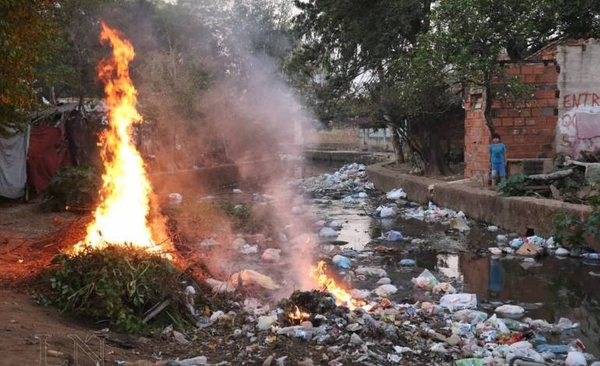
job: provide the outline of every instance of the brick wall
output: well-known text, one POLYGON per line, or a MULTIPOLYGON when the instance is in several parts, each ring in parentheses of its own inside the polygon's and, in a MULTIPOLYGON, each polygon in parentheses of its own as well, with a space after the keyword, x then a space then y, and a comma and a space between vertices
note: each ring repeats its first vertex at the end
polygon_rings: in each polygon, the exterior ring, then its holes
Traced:
MULTIPOLYGON (((531 93, 512 103, 504 101, 494 101, 492 105, 492 117, 496 132, 500 134, 507 148, 507 159, 551 158, 555 155, 553 146, 558 113, 558 97, 557 84, 559 69, 556 64, 553 53, 547 53, 542 56, 539 61, 510 64, 506 66, 506 75, 515 76, 523 83, 531 85, 532 89, 531 93)), ((485 94, 483 90, 473 89, 467 97, 465 103, 465 177, 487 177, 490 172, 488 146, 491 141, 490 131, 486 125, 483 110, 484 106, 485 94)))

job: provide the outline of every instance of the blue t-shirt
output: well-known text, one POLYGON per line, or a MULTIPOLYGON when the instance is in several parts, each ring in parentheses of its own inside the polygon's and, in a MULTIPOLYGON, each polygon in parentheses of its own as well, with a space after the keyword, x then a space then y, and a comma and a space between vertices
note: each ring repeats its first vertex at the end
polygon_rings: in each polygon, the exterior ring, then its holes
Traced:
POLYGON ((501 142, 500 142, 496 144, 493 143, 489 145, 489 151, 491 159, 491 163, 504 163, 505 149, 505 144, 501 142))
POLYGON ((490 259, 490 267, 488 281, 488 290, 490 291, 499 292, 503 290, 504 286, 504 271, 502 263, 497 259, 490 259))

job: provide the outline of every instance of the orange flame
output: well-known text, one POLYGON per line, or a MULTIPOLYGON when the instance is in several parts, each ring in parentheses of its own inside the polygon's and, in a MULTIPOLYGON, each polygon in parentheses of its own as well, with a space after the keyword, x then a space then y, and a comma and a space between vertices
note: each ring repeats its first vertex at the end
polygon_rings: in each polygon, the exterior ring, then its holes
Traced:
POLYGON ((310 318, 310 314, 299 309, 298 306, 295 306, 295 310, 294 311, 289 313, 288 316, 290 323, 294 324, 295 323, 301 323, 306 320, 310 318))
POLYGON ((318 267, 311 268, 309 273, 310 277, 316 281, 320 287, 331 294, 335 300, 336 305, 340 306, 344 306, 352 310, 364 305, 364 302, 353 298, 346 290, 336 284, 334 280, 327 276, 325 272, 325 261, 320 261, 317 266, 318 267))
POLYGON ((102 23, 101 42, 109 42, 112 48, 112 57, 102 60, 98 67, 98 74, 105 84, 105 97, 104 101, 108 108, 109 127, 101 136, 101 156, 104 164, 103 185, 100 192, 101 201, 94 213, 94 219, 87 228, 87 237, 73 248, 73 252, 77 253, 88 247, 102 249, 110 245, 133 246, 143 248, 151 253, 166 250, 165 245, 157 245, 153 239, 152 230, 148 222, 148 215, 150 211, 150 201, 151 185, 147 178, 144 163, 132 140, 132 126, 143 119, 136 109, 137 93, 129 74, 129 63, 136 55, 130 42, 120 37, 119 33, 102 23))

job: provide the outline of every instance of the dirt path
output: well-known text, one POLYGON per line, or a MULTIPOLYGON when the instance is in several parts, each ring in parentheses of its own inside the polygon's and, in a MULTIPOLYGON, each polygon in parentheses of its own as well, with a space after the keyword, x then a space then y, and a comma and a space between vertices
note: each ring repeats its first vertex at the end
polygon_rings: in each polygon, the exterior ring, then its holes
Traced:
POLYGON ((66 228, 74 221, 81 217, 73 213, 68 212, 60 213, 44 212, 41 207, 41 202, 23 203, 5 203, 0 203, 0 289, 10 288, 35 274, 57 254, 59 250, 55 243, 49 242, 48 238, 66 228))
POLYGON ((0 364, 7 366, 38 365, 66 365, 67 360, 76 361, 68 364, 83 365, 95 365, 98 360, 102 366, 104 359, 107 364, 114 364, 114 360, 134 360, 140 358, 131 351, 112 346, 110 342, 101 339, 107 334, 101 331, 95 331, 67 320, 55 310, 34 303, 29 295, 17 293, 12 290, 0 290, 0 333, 0 353, 1 357, 0 364))
POLYGON ((36 303, 31 296, 32 278, 49 263, 53 256, 59 252, 58 246, 47 239, 65 230, 74 221, 82 218, 74 213, 54 213, 42 211, 40 201, 31 203, 0 203, 0 333, 0 345, 1 365, 6 366, 39 365, 67 365, 66 360, 77 358, 77 365, 95 365, 99 355, 103 355, 102 359, 118 360, 136 359, 140 356, 101 340, 98 335, 105 337, 107 333, 95 333, 101 327, 86 327, 67 319, 54 309, 42 306, 36 303))
POLYGON ((49 265, 53 257, 61 251, 61 243, 69 243, 72 236, 83 237, 87 217, 70 213, 51 213, 40 211, 40 203, 20 204, 0 204, 0 366, 38 365, 43 366, 67 365, 90 366, 102 365, 154 366, 165 363, 168 359, 189 358, 204 355, 213 361, 230 361, 229 365, 236 365, 249 358, 259 359, 245 364, 261 364, 268 355, 288 356, 291 364, 311 353, 308 343, 286 337, 279 337, 278 342, 265 346, 266 355, 256 354, 251 357, 239 353, 245 350, 254 350, 249 338, 240 339, 238 344, 230 339, 228 325, 222 336, 208 336, 207 340, 180 345, 171 338, 159 336, 150 338, 128 336, 112 332, 105 323, 83 323, 53 308, 42 306, 35 301, 33 296, 37 281, 36 276, 49 265), (228 344, 226 349, 221 348, 224 343, 228 344))

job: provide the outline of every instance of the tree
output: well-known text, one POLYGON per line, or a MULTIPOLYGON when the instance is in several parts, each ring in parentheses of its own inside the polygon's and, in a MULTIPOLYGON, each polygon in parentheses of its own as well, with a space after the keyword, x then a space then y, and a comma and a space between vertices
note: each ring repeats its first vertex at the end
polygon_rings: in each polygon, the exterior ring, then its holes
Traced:
POLYGON ((418 156, 425 161, 425 169, 430 173, 447 173, 447 168, 439 142, 438 125, 446 121, 448 106, 435 102, 430 93, 445 93, 434 79, 432 85, 421 85, 420 81, 408 78, 408 73, 420 35, 428 31, 431 2, 418 0, 398 1, 385 0, 369 1, 356 0, 343 2, 331 0, 295 1, 301 12, 295 19, 296 29, 304 43, 287 65, 296 82, 315 92, 314 106, 321 118, 326 121, 333 119, 346 120, 354 108, 357 100, 362 101, 364 115, 374 123, 390 125, 394 130, 394 136, 402 136, 402 141, 406 141, 418 156), (412 84, 420 86, 407 89, 412 84))
MULTIPOLYGON (((279 58, 283 57, 289 48, 287 18, 289 4, 272 2, 267 0, 235 1, 182 0, 175 3, 155 2, 143 18, 153 25, 151 29, 144 32, 129 32, 133 34, 152 34, 153 43, 131 41, 137 46, 143 44, 133 65, 133 77, 139 90, 142 113, 152 122, 159 131, 156 135, 161 137, 162 147, 177 145, 188 155, 193 156, 199 162, 208 155, 224 155, 233 159, 238 145, 254 143, 261 135, 267 137, 272 134, 264 131, 264 121, 269 118, 261 113, 261 107, 267 98, 262 92, 276 83, 279 78, 277 66, 279 58), (195 143, 183 144, 193 139, 195 143), (216 149, 222 154, 212 154, 216 149)), ((180 156, 178 160, 190 160, 180 156)))
POLYGON ((27 115, 34 107, 36 103, 36 93, 39 87, 36 71, 38 66, 47 60, 53 49, 58 29, 53 17, 54 1, 42 0, 21 1, 13 0, 0 0, 0 54, 3 54, 0 58, 0 136, 8 134, 15 129, 22 129, 26 124, 28 119, 27 115))
POLYGON ((484 116, 491 134, 495 131, 491 115, 491 106, 494 99, 503 98, 513 98, 527 89, 515 79, 508 78, 504 73, 504 67, 498 60, 498 56, 505 53, 511 61, 520 61, 554 40, 574 37, 593 36, 600 34, 600 3, 592 0, 581 0, 576 4, 552 0, 505 0, 500 8, 495 0, 441 0, 432 13, 432 31, 422 36, 419 50, 424 56, 419 59, 420 64, 436 63, 439 70, 437 74, 447 82, 449 87, 460 84, 463 89, 479 86, 485 93, 484 116))

